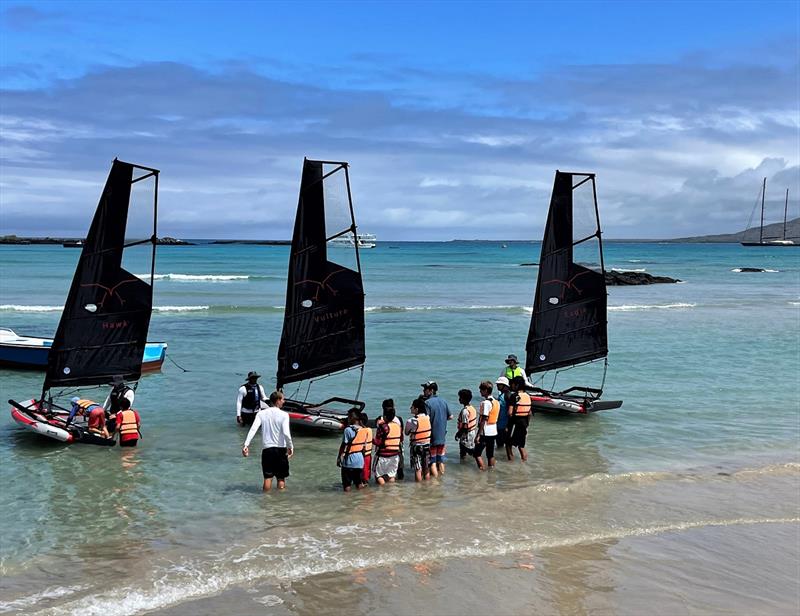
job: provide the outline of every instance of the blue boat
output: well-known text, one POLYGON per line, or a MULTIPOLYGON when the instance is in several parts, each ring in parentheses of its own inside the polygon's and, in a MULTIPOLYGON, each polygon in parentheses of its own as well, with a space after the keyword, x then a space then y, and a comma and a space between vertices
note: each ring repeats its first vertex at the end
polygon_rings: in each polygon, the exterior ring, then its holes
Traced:
MULTIPOLYGON (((9 328, 0 327, 0 367, 8 368, 42 370, 46 369, 50 347, 52 346, 52 339, 19 335, 9 328)), ((142 363, 142 372, 160 370, 166 355, 167 343, 161 342, 148 342, 145 347, 142 363)))

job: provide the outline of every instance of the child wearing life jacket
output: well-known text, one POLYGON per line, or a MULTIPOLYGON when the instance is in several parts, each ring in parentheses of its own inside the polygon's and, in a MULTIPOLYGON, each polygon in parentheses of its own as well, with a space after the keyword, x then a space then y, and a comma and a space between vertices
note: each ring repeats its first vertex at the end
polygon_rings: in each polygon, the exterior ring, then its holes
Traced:
POLYGON ((119 401, 120 410, 116 416, 116 430, 119 435, 119 447, 136 447, 139 439, 141 435, 140 431, 141 421, 138 412, 130 408, 131 404, 128 398, 123 397, 119 401))
POLYGON ((383 401, 383 411, 382 416, 377 422, 377 427, 374 442, 376 449, 375 476, 377 484, 382 485, 388 482, 394 482, 398 474, 403 436, 401 424, 396 421, 396 413, 393 400, 389 399, 383 401))
POLYGON ((362 484, 366 486, 369 484, 369 480, 371 476, 372 464, 373 435, 371 428, 368 427, 369 419, 367 413, 361 411, 360 418, 361 430, 365 430, 368 431, 368 440, 364 447, 363 453, 364 457, 364 465, 362 471, 362 484))
POLYGON ((483 451, 486 450, 488 467, 492 470, 495 466, 495 446, 498 435, 498 420, 500 412, 500 403, 492 397, 493 387, 491 381, 482 381, 479 386, 482 399, 480 406, 480 418, 478 432, 475 442, 474 456, 479 469, 483 471, 485 467, 482 458, 483 451))
MULTIPOLYGON (((345 429, 336 464, 341 468, 341 477, 343 488, 345 492, 351 491, 351 486, 355 485, 356 489, 361 489, 365 486, 362 481, 364 462, 364 451, 367 441, 367 433, 362 429, 359 409, 353 408, 348 413, 348 425, 345 429)), ((371 431, 367 429, 370 433, 369 440, 371 448, 371 431)))
POLYGON ((518 448, 522 462, 527 462, 526 439, 532 408, 532 401, 530 395, 525 391, 526 381, 520 375, 511 379, 511 395, 509 401, 509 424, 506 448, 508 460, 514 460, 513 447, 518 448))
POLYGON ((463 407, 458 416, 457 421, 457 427, 456 440, 459 444, 460 456, 462 462, 468 455, 473 458, 474 454, 475 439, 478 429, 478 413, 470 403, 473 397, 472 392, 467 389, 461 389, 458 393, 459 402, 463 407))
POLYGON ((405 425, 405 434, 409 435, 411 466, 415 473, 415 481, 429 480, 431 473, 431 451, 430 447, 431 431, 431 424, 427 411, 424 399, 420 397, 413 401, 410 408, 412 416, 405 425))

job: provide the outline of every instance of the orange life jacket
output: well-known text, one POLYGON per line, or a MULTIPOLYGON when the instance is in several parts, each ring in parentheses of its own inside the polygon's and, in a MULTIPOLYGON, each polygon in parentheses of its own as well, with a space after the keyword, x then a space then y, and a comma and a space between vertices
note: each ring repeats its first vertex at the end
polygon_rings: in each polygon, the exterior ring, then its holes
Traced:
POLYGON ((520 390, 517 394, 518 398, 514 411, 513 415, 521 417, 530 415, 531 411, 531 399, 528 393, 520 390))
POLYGON ((379 448, 382 453, 399 453, 402 440, 402 430, 399 424, 393 421, 388 423, 388 433, 385 437, 382 446, 379 448))
POLYGON ((426 415, 419 415, 416 417, 417 423, 417 430, 411 434, 411 443, 415 445, 418 444, 430 444, 431 427, 430 418, 426 415))
POLYGON ((462 422, 461 428, 467 430, 467 432, 471 432, 473 430, 477 427, 478 417, 477 413, 475 409, 471 404, 465 407, 468 416, 466 426, 462 422))
POLYGON ((135 412, 131 409, 120 411, 117 415, 117 419, 120 435, 120 441, 123 442, 139 438, 139 428, 135 412))
POLYGON ((90 407, 96 406, 100 406, 99 404, 91 400, 85 399, 79 399, 75 404, 84 412, 88 411, 90 407))
POLYGON ((345 451, 345 455, 350 455, 356 453, 366 454, 371 452, 372 432, 370 428, 362 427, 358 429, 358 430, 353 440, 348 443, 345 451))
POLYGON ((498 420, 500 409, 500 404, 498 400, 492 399, 491 401, 492 405, 486 423, 492 425, 496 424, 498 420))

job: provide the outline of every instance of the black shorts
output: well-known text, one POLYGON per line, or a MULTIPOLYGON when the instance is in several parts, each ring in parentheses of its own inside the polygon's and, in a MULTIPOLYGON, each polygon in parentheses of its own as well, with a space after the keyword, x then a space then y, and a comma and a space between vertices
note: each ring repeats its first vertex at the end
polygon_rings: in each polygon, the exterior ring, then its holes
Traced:
POLYGON ((240 416, 241 420, 243 426, 248 426, 253 424, 257 412, 251 412, 243 410, 240 416))
POLYGON ((362 482, 362 478, 363 468, 355 468, 341 467, 341 478, 343 487, 348 488, 352 485, 359 486, 362 482))
POLYGON ((131 440, 124 441, 120 441, 119 446, 122 447, 136 447, 138 442, 138 439, 129 439, 131 440))
POLYGON ((481 456, 485 448, 487 455, 487 459, 490 459, 494 457, 496 436, 488 436, 482 435, 474 450, 474 456, 477 458, 481 456))
POLYGON ((465 457, 474 455, 474 447, 467 448, 463 443, 459 443, 459 448, 460 458, 465 458, 465 457))
POLYGON ((495 439, 496 446, 502 447, 506 444, 507 438, 507 434, 508 428, 504 426, 503 428, 498 428, 498 433, 495 439))
POLYGON ((511 418, 509 423, 509 427, 507 445, 511 447, 515 447, 524 448, 526 445, 527 430, 529 422, 529 416, 511 418))
POLYGON ((287 454, 287 449, 282 447, 269 447, 262 450, 262 455, 261 460, 263 475, 265 479, 269 479, 275 477, 279 480, 283 480, 289 476, 289 464, 287 454))

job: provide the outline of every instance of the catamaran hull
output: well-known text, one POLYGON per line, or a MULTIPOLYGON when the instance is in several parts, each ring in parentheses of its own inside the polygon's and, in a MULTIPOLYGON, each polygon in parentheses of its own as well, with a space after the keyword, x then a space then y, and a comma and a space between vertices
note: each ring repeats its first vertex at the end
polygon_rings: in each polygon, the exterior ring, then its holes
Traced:
POLYGON ((106 446, 115 446, 115 439, 107 439, 74 426, 66 429, 64 425, 67 413, 62 411, 50 419, 40 412, 40 406, 38 401, 31 399, 17 405, 11 404, 11 416, 17 424, 34 433, 51 439, 69 444, 74 443, 92 444, 106 446))
POLYGON ((532 406, 534 412, 586 414, 603 410, 611 410, 622 406, 622 401, 612 401, 590 400, 569 397, 549 396, 537 396, 531 395, 532 406))
POLYGON ((298 412, 289 412, 290 422, 292 429, 296 429, 307 433, 326 434, 340 434, 343 430, 345 426, 345 420, 326 417, 298 412))

